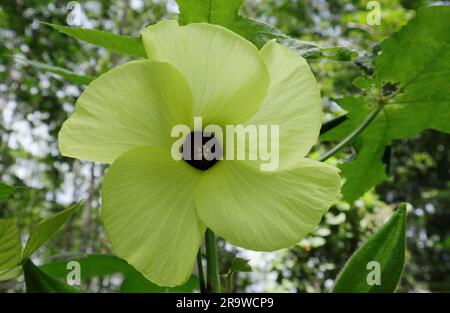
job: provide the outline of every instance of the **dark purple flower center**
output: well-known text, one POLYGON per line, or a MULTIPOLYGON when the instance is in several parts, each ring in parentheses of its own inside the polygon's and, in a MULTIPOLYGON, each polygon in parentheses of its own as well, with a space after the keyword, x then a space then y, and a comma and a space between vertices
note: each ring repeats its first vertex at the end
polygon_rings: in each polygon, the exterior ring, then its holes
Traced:
POLYGON ((186 136, 185 142, 182 147, 183 159, 190 165, 200 170, 206 170, 210 168, 222 158, 222 149, 218 140, 214 136, 214 134, 197 131, 195 131, 186 136))

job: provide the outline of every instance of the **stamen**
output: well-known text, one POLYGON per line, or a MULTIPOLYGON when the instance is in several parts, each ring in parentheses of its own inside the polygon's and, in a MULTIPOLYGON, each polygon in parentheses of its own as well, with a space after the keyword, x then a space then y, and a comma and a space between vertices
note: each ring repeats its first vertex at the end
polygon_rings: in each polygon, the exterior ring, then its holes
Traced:
POLYGON ((222 149, 218 140, 214 136, 214 134, 199 132, 191 132, 186 138, 182 148, 183 158, 187 163, 196 168, 200 170, 206 170, 212 167, 217 161, 221 159, 222 155, 222 149))

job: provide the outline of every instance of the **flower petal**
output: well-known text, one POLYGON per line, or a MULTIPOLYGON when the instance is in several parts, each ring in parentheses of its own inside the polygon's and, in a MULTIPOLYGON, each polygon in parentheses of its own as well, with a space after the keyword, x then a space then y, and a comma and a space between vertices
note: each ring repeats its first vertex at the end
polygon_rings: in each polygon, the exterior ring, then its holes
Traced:
POLYGON ((146 28, 141 33, 147 54, 151 60, 164 61, 171 63, 184 74, 190 85, 193 96, 193 115, 202 116, 204 124, 235 124, 246 121, 257 111, 266 94, 269 83, 269 76, 268 71, 256 47, 243 38, 221 26, 209 24, 191 24, 184 26, 179 26, 177 22, 165 20, 146 28))
MULTIPOLYGON (((322 105, 319 87, 305 59, 294 52, 274 41, 270 41, 261 49, 261 54, 269 70, 271 80, 268 93, 259 110, 246 124, 265 125, 279 125, 279 140, 280 162, 281 167, 287 167, 293 164, 308 153, 318 138, 322 122, 322 105)), ((269 137, 269 146, 271 141, 269 137)))
POLYGON ((113 164, 105 176, 103 187, 103 196, 102 219, 109 239, 116 254, 126 260, 152 282, 162 286, 175 286, 184 283, 191 275, 201 240, 205 230, 205 226, 197 217, 193 199, 195 183, 201 173, 184 162, 172 160, 170 152, 164 149, 144 147, 131 150, 120 156, 113 164))
POLYGON ((191 94, 187 83, 182 74, 169 64, 141 60, 132 62, 116 67, 92 82, 78 99, 75 112, 64 124, 59 135, 59 148, 62 154, 68 156, 86 160, 111 163, 122 153, 136 147, 149 146, 169 147, 173 141, 171 137, 171 127, 176 124, 191 124, 191 94))
POLYGON ((245 162, 235 161, 221 161, 205 173, 197 187, 194 197, 198 215, 203 222, 217 234, 221 236, 231 243, 244 248, 260 251, 270 251, 287 247, 296 243, 317 226, 322 216, 337 198, 339 192, 340 180, 337 168, 309 159, 301 159, 293 168, 272 172, 262 172, 245 162))

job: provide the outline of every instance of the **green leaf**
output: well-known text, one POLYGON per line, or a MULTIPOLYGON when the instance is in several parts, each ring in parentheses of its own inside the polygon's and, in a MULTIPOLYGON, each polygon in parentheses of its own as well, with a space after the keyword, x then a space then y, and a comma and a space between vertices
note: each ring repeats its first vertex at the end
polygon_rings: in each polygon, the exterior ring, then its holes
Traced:
MULTIPOLYGON (((77 259, 72 260, 79 262, 81 271, 81 280, 84 281, 94 277, 100 277, 120 273, 123 275, 123 281, 119 291, 124 292, 130 292, 147 293, 164 292, 168 289, 159 286, 148 280, 124 260, 112 255, 90 255, 77 259)), ((68 261, 59 261, 42 265, 40 268, 57 278, 64 279, 69 271, 66 268, 68 261)), ((192 275, 186 284, 173 288, 169 288, 168 291, 181 292, 190 292, 198 288, 198 278, 192 275)))
POLYGON ((0 200, 3 200, 7 198, 15 192, 15 188, 6 184, 2 182, 0 182, 0 200))
MULTIPOLYGON (((386 179, 386 164, 382 162, 385 155, 386 146, 391 145, 394 140, 409 138, 426 129, 433 129, 450 133, 450 88, 448 88, 448 73, 450 73, 450 32, 446 31, 450 28, 450 7, 438 7, 420 8, 416 17, 397 33, 383 42, 381 46, 382 52, 375 62, 378 80, 393 83, 399 83, 400 89, 389 101, 383 110, 367 129, 357 137, 353 144, 357 153, 356 159, 341 166, 342 176, 346 178, 346 182, 342 190, 345 200, 352 203, 370 189, 386 179)), ((367 100, 361 97, 347 97, 338 102, 348 112, 347 121, 320 137, 324 140, 341 140, 355 129, 372 109, 367 100)))
POLYGON ((381 53, 377 58, 375 62, 377 74, 382 80, 392 82, 401 82, 407 91, 414 87, 428 83, 432 90, 426 95, 432 95, 434 90, 441 92, 445 95, 449 95, 450 91, 438 84, 443 77, 448 77, 447 71, 450 67, 450 55, 449 51, 450 45, 450 6, 435 6, 418 9, 416 16, 407 25, 387 39, 381 44, 381 53), (425 82, 425 78, 432 79, 425 82))
POLYGON ((193 275, 191 275, 187 282, 182 285, 173 287, 171 288, 166 288, 167 291, 174 292, 182 293, 183 292, 193 292, 197 290, 199 290, 199 280, 197 276, 193 275))
POLYGON ((238 14, 238 11, 244 0, 177 0, 179 7, 180 14, 179 15, 179 20, 181 24, 198 23, 205 22, 223 25, 225 27, 233 25, 238 14))
POLYGON ((345 122, 347 119, 347 114, 343 114, 324 123, 323 123, 320 131, 320 135, 323 135, 328 132, 337 127, 341 124, 345 122))
POLYGON ((158 293, 165 292, 165 288, 157 285, 148 280, 140 273, 135 270, 134 272, 128 272, 125 277, 119 290, 124 293, 158 293))
POLYGON ((249 260, 247 259, 237 257, 233 260, 230 271, 233 272, 251 272, 252 270, 251 266, 248 264, 249 260))
POLYGON ((69 261, 75 261, 79 263, 82 270, 82 274, 81 276, 82 280, 87 280, 96 277, 100 277, 117 273, 122 273, 127 272, 133 269, 127 262, 113 255, 88 255, 88 256, 66 261, 61 261, 49 263, 40 266, 41 269, 58 278, 65 278, 68 272, 66 266, 69 261))
POLYGON ((235 32, 254 43, 260 49, 264 44, 270 40, 275 39, 282 35, 280 31, 270 25, 248 18, 241 16, 238 12, 243 3, 243 0, 177 0, 180 12, 179 19, 180 24, 199 23, 205 22, 223 26, 235 32))
POLYGON ((193 275, 189 278, 187 282, 182 285, 170 288, 166 288, 158 286, 145 278, 141 273, 136 271, 130 272, 124 277, 124 280, 120 288, 120 292, 131 293, 145 293, 168 292, 192 292, 199 289, 199 285, 198 278, 193 275))
MULTIPOLYGON (((240 16, 237 16, 234 24, 228 27, 230 29, 250 41, 259 48, 261 48, 269 41, 275 39, 280 43, 288 47, 302 56, 309 59, 316 59, 325 56, 324 51, 327 49, 323 49, 314 43, 300 40, 290 37, 284 34, 278 29, 263 22, 249 18, 240 16)), ((338 54, 329 52, 329 58, 334 60, 337 55, 338 54)), ((334 48, 329 48, 327 51, 332 51, 334 48)), ((342 48, 335 48, 336 51, 342 48)))
POLYGON ((450 236, 447 236, 445 240, 443 241, 443 245, 446 250, 450 250, 450 236))
POLYGON ((46 242, 56 234, 72 215, 81 205, 81 202, 75 205, 65 210, 64 210, 49 218, 44 220, 40 223, 37 226, 31 233, 24 250, 23 257, 25 259, 29 257, 39 248, 46 242))
MULTIPOLYGON (((353 144, 354 147, 357 152, 357 158, 340 166, 342 176, 347 180, 342 189, 342 193, 345 201, 352 203, 365 193, 366 191, 387 178, 385 171, 385 164, 381 163, 385 147, 390 141, 388 129, 387 128, 389 109, 385 108, 366 130, 357 137, 353 144)), ((372 109, 367 103, 366 99, 362 97, 345 97, 338 101, 339 105, 348 112, 345 122, 344 122, 321 136, 322 140, 330 141, 340 140, 346 137, 355 129, 359 126, 372 109)))
POLYGON ((30 293, 73 293, 78 291, 76 289, 66 284, 65 281, 58 279, 47 273, 35 265, 33 263, 30 259, 26 259, 23 265, 23 269, 25 277, 26 290, 30 293))
POLYGON ((332 292, 394 292, 399 282, 404 267, 406 243, 406 204, 401 204, 398 209, 386 224, 356 251, 340 274, 332 292), (377 279, 377 270, 379 270, 379 282, 377 279))
POLYGON ((87 29, 58 25, 47 23, 42 23, 50 26, 59 31, 76 39, 88 42, 88 43, 105 48, 109 50, 120 54, 127 55, 139 58, 147 58, 141 39, 142 38, 129 36, 119 35, 103 31, 92 29, 87 29))
POLYGON ((4 270, 0 270, 0 282, 3 281, 11 280, 16 278, 22 274, 23 270, 22 271, 22 266, 17 266, 15 267, 10 269, 4 270))
POLYGON ((22 248, 16 219, 0 219, 0 273, 3 275, 8 271, 12 269, 18 265, 21 260, 22 248))
POLYGON ((358 53, 345 47, 337 46, 339 47, 325 47, 321 48, 321 52, 319 56, 320 57, 322 57, 334 60, 343 61, 352 61, 357 59, 358 57, 358 53))
MULTIPOLYGON (((239 15, 238 11, 244 0, 177 0, 180 8, 179 20, 181 24, 198 23, 203 22, 221 25, 237 33, 252 42, 259 48, 272 39, 276 39, 281 43, 289 47, 306 58, 316 58, 325 57, 331 59, 345 61, 353 60, 357 57, 356 53, 344 47, 339 47, 321 48, 314 43, 298 40, 285 35, 278 29, 265 23, 239 15)), ((118 35, 98 30, 85 29, 52 24, 43 22, 43 23, 52 27, 69 36, 118 53, 139 58, 147 58, 146 54, 140 37, 118 35)))
POLYGON ((396 114, 392 116, 393 134, 394 139, 405 138, 413 136, 424 129, 433 129, 445 132, 450 132, 450 88, 448 88, 448 81, 450 70, 450 14, 450 6, 437 6, 419 9, 416 17, 412 20, 401 30, 385 41, 381 45, 382 52, 375 62, 378 78, 384 82, 400 83, 400 90, 398 95, 389 105, 396 114), (408 110, 409 114, 404 114, 408 110))
POLYGON ((228 268, 224 268, 221 272, 221 274, 228 275, 239 272, 248 272, 252 271, 252 267, 248 264, 249 260, 244 258, 236 257, 231 263, 231 264, 228 268))
POLYGON ((32 61, 22 58, 16 58, 16 61, 23 64, 32 66, 39 70, 50 72, 60 76, 74 83, 79 84, 83 84, 87 85, 95 78, 88 76, 84 75, 80 75, 73 72, 60 67, 58 67, 38 62, 32 61))
POLYGON ((286 35, 276 28, 260 21, 259 21, 239 15, 239 8, 243 5, 243 0, 177 0, 180 12, 179 19, 180 24, 198 23, 205 22, 220 25, 225 27, 240 35, 250 41, 256 46, 260 48, 270 40, 275 39, 282 44, 286 45, 306 58, 311 58, 327 57, 331 59, 342 60, 353 60, 357 55, 353 52, 343 47, 321 48, 314 43, 297 40, 286 35))
POLYGON ((352 84, 357 87, 364 90, 370 90, 373 88, 377 87, 379 88, 380 86, 378 81, 375 77, 359 76, 353 80, 352 84))

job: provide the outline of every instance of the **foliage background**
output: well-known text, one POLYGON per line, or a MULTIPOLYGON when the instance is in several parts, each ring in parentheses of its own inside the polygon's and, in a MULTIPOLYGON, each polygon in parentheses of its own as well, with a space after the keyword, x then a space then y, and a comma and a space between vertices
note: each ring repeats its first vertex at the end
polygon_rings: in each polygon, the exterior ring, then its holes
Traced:
MULTIPOLYGON (((74 40, 39 22, 44 21, 65 26, 68 12, 68 1, 48 0, 2 0, 0 8, 0 179, 20 188, 8 202, 0 202, 0 217, 18 217, 23 239, 39 221, 82 199, 87 199, 85 208, 77 214, 54 240, 39 250, 33 259, 38 263, 74 258, 87 253, 112 253, 99 219, 100 200, 99 191, 105 166, 62 157, 57 150, 56 137, 62 123, 73 110, 73 106, 82 88, 59 77, 38 70, 20 62, 20 57, 67 68, 79 73, 94 75, 127 61, 125 57, 74 40)), ((408 245, 406 266, 399 291, 450 291, 450 212, 449 135, 429 130, 409 140, 402 140, 392 145, 389 171, 391 178, 367 193, 353 204, 340 202, 327 213, 319 228, 295 247, 273 253, 259 253, 244 251, 221 242, 221 267, 226 269, 236 255, 250 259, 254 272, 235 275, 234 291, 276 291, 325 292, 330 290, 337 275, 356 248, 384 223, 391 214, 395 203, 406 201, 413 206, 408 218, 408 245)), ((331 0, 248 0, 242 9, 243 13, 276 26, 292 37, 316 42, 323 46, 342 46, 358 50, 371 50, 377 47, 378 43, 396 31, 412 17, 419 6, 433 4, 425 0, 381 1, 382 23, 378 26, 366 25, 367 1, 331 0)), ((173 1, 153 0, 97 0, 93 1, 79 1, 83 9, 77 20, 81 26, 129 35, 138 35, 140 29, 163 18, 176 18, 176 7, 173 1)), ((343 113, 335 99, 344 95, 356 95, 363 92, 351 83, 362 71, 356 62, 319 59, 309 62, 322 88, 323 101, 327 120, 343 113)), ((107 277, 90 279, 84 286, 85 291, 116 291, 121 279, 120 274, 107 277)), ((0 282, 0 292, 24 291, 24 281, 0 282)), ((339 163, 353 156, 353 148, 348 148, 332 162, 339 163)), ((332 144, 323 143, 315 148, 313 155, 325 152, 332 144)))

